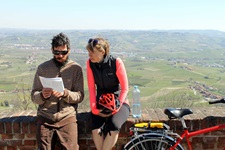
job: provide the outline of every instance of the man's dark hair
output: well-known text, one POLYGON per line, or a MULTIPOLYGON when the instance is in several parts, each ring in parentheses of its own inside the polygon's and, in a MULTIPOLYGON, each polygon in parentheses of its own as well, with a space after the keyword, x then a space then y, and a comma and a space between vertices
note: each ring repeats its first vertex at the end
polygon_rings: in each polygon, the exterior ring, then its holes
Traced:
POLYGON ((52 49, 54 49, 54 47, 63 46, 63 45, 67 45, 67 49, 70 49, 70 41, 68 37, 68 36, 63 33, 59 33, 59 34, 53 37, 51 45, 52 45, 52 49))

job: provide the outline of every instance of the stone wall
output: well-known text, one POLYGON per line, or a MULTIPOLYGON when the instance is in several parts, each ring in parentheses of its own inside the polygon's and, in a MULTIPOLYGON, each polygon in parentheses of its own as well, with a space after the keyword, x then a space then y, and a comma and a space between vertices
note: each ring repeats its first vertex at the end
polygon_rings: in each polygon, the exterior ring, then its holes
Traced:
MULTIPOLYGON (((6 110, 0 112, 0 150, 37 150, 36 139, 36 126, 35 122, 36 118, 36 111, 19 111, 15 112, 6 110)), ((139 122, 144 121, 144 122, 153 121, 162 121, 170 125, 171 129, 176 132, 181 133, 182 129, 181 123, 177 120, 169 120, 165 114, 163 113, 163 109, 155 108, 157 109, 152 109, 144 110, 141 118, 137 119, 130 117, 123 126, 121 130, 119 138, 114 150, 118 150, 122 149, 123 145, 130 139, 129 133, 129 129, 135 122, 139 122)), ((225 111, 224 107, 215 107, 211 108, 192 108, 194 114, 189 115, 185 117, 188 126, 191 132, 193 131, 212 126, 225 123, 225 111)), ((222 150, 225 146, 225 129, 223 130, 219 130, 217 131, 196 136, 192 138, 192 144, 194 149, 203 150, 201 149, 214 150, 222 150)), ((95 149, 93 141, 91 135, 91 130, 90 126, 91 122, 90 112, 82 112, 77 115, 78 121, 79 138, 79 142, 80 150, 93 150, 95 149)), ((182 145, 187 149, 184 139, 182 145)), ((59 146, 54 149, 59 149, 59 146)))

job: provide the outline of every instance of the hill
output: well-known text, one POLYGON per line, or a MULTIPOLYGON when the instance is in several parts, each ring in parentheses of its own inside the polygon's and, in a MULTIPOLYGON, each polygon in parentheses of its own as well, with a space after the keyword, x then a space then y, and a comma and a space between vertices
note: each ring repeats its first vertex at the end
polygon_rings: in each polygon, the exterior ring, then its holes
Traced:
MULTIPOLYGON (((124 60, 128 75, 131 92, 133 85, 140 85, 143 106, 148 107, 170 107, 175 106, 190 107, 194 105, 207 105, 205 98, 217 98, 225 95, 224 65, 225 41, 225 32, 209 30, 175 30, 163 31, 159 30, 141 31, 117 30, 66 30, 62 31, 54 30, 28 30, 6 29, 0 29, 0 48, 1 52, 0 57, 0 101, 3 107, 6 101, 15 106, 15 105, 24 109, 24 105, 30 106, 32 104, 29 99, 29 95, 34 74, 37 66, 42 62, 52 57, 50 51, 50 45, 52 37, 60 32, 64 32, 70 37, 71 41, 72 52, 70 57, 80 63, 84 71, 84 75, 86 75, 85 68, 85 62, 88 58, 85 48, 88 39, 99 36, 106 38, 110 42, 112 54, 120 57, 124 60)), ((86 94, 85 101, 80 107, 87 108, 88 104, 88 95, 87 86, 85 80, 85 90, 86 94)), ((128 98, 132 99, 130 91, 128 98)))

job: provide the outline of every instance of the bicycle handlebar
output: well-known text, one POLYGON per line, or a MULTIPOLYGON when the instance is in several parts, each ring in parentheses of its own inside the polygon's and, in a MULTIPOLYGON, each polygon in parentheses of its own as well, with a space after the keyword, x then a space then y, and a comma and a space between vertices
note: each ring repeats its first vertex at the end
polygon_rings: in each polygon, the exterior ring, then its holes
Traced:
POLYGON ((225 103, 225 98, 221 98, 223 99, 215 100, 210 100, 209 103, 210 104, 223 103, 225 103))

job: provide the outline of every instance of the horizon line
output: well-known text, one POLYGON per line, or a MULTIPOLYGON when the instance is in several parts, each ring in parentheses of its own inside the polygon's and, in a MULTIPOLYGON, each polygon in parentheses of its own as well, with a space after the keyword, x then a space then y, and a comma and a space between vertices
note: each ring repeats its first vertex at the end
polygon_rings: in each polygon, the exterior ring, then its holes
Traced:
POLYGON ((84 30, 91 31, 89 30, 98 31, 104 31, 109 30, 120 31, 124 30, 125 31, 216 31, 225 32, 225 31, 216 29, 54 29, 42 28, 44 29, 38 28, 21 28, 5 27, 0 27, 0 29, 6 29, 11 30, 9 29, 16 30, 53 30, 51 31, 56 30, 79 30, 86 31, 84 30))

